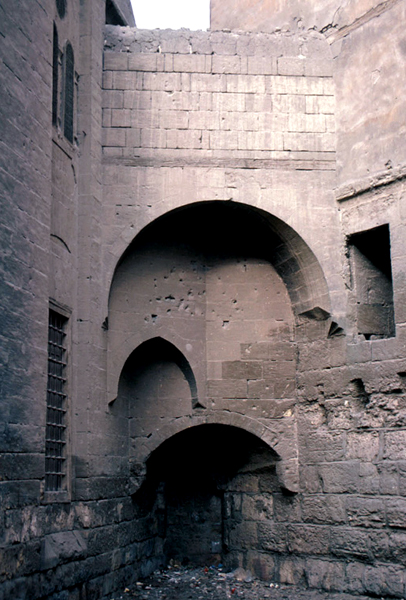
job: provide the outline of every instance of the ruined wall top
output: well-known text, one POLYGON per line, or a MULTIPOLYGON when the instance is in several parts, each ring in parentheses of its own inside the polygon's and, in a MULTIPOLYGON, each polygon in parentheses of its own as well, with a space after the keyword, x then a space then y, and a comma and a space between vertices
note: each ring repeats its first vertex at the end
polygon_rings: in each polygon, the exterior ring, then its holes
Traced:
POLYGON ((332 32, 344 29, 360 20, 390 8, 400 0, 389 0, 385 2, 378 0, 290 0, 286 3, 286 0, 211 0, 211 30, 218 30, 273 31, 280 29, 284 30, 307 29, 314 29, 324 32, 332 32))
POLYGON ((140 53, 156 53, 193 54, 210 55, 215 54, 222 55, 293 56, 317 54, 318 58, 330 58, 330 50, 322 35, 316 31, 310 31, 297 33, 279 32, 258 33, 254 35, 244 31, 234 32, 212 31, 214 32, 192 31, 187 29, 175 30, 165 29, 147 30, 125 27, 106 25, 105 32, 105 50, 110 51, 140 53))

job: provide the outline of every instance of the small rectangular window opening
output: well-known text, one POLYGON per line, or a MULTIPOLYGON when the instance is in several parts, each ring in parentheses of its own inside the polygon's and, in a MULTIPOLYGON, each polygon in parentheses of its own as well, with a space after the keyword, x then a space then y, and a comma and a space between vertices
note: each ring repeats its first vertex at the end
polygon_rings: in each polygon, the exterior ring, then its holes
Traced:
POLYGON ((48 344, 48 373, 47 396, 46 435, 45 457, 46 461, 45 470, 45 487, 47 491, 59 491, 64 489, 66 472, 65 467, 65 448, 66 442, 65 435, 66 425, 65 421, 66 409, 66 327, 67 319, 51 309, 49 315, 48 344))
POLYGON ((395 336, 395 326, 392 275, 389 226, 386 224, 375 228, 351 235, 348 240, 351 264, 351 270, 355 292, 357 312, 357 321, 358 333, 364 335, 366 339, 381 339, 395 336))

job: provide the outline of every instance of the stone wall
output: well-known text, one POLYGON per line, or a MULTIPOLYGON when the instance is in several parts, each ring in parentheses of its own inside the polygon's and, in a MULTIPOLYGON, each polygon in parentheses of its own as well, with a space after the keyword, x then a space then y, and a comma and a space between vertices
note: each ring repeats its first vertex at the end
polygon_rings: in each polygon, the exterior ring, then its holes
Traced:
POLYGON ((265 579, 323 589, 403 598, 405 594, 405 373, 405 183, 404 150, 399 140, 404 128, 404 97, 399 75, 404 60, 402 24, 405 2, 347 2, 332 21, 333 2, 306 8, 305 23, 274 33, 145 31, 104 25, 105 2, 70 2, 63 18, 52 0, 21 1, 12 9, 1 7, 1 173, 3 261, 1 472, 0 599, 107 598, 172 557, 193 562, 224 561, 229 567, 244 566, 265 579), (69 318, 66 468, 63 488, 53 493, 44 488, 48 310, 50 306, 69 318), (57 25, 61 53, 71 41, 75 58, 76 114, 73 141, 66 140, 61 119, 52 125, 53 22, 57 25), (310 22, 323 30, 325 34, 303 29, 310 22))

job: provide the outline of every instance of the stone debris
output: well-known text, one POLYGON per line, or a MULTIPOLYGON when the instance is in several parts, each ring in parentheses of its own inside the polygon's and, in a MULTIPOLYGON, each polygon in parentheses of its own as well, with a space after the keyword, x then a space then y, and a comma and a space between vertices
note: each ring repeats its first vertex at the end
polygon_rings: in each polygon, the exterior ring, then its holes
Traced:
POLYGON ((181 566, 175 563, 162 570, 158 570, 148 577, 126 587, 121 595, 116 595, 110 600, 128 600, 132 599, 143 600, 220 600, 232 599, 259 600, 271 599, 276 600, 367 600, 367 596, 357 596, 341 593, 329 593, 316 590, 308 590, 290 585, 285 585, 256 579, 250 571, 240 568, 227 573, 222 566, 198 567, 181 566))

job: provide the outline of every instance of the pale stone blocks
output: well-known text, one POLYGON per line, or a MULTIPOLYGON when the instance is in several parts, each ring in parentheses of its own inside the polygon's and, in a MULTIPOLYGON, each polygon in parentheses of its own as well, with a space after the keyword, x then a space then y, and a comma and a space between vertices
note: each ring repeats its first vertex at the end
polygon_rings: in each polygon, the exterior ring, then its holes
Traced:
POLYGON ((126 131, 126 143, 127 147, 131 148, 140 147, 141 145, 141 129, 132 128, 127 130, 126 131))
POLYGON ((164 61, 164 56, 158 53, 150 54, 142 54, 130 53, 128 60, 128 69, 131 71, 151 71, 149 72, 163 71, 165 66, 164 61))
POLYGON ((119 90, 104 90, 102 97, 102 107, 105 108, 115 108, 115 109, 124 107, 124 92, 119 90))
POLYGON ((174 110, 170 111, 160 111, 159 116, 159 127, 163 129, 187 129, 189 122, 189 113, 185 111, 179 111, 174 110))
POLYGON ((141 146, 147 148, 166 148, 166 131, 157 129, 141 129, 141 146))
POLYGON ((264 94, 266 90, 265 89, 265 77, 258 75, 259 76, 245 75, 227 75, 227 84, 226 91, 229 93, 243 93, 264 94))
POLYGON ((232 93, 224 93, 218 94, 216 93, 212 95, 212 107, 213 111, 236 111, 240 112, 245 111, 246 107, 245 102, 246 98, 246 94, 232 93))
POLYGON ((230 149, 238 149, 238 137, 237 132, 233 131, 210 131, 210 149, 222 149, 226 147, 230 149))
POLYGON ((153 97, 151 91, 136 91, 124 90, 124 108, 134 109, 134 111, 143 110, 147 110, 151 108, 153 101, 153 97))
POLYGON ((132 114, 131 127, 136 128, 141 128, 154 129, 159 128, 160 120, 158 111, 150 110, 141 110, 139 111, 131 111, 132 114))
POLYGON ((132 111, 128 109, 111 109, 111 127, 130 127, 132 118, 132 111))
POLYGON ((227 92, 227 83, 226 76, 222 74, 191 74, 191 91, 206 92, 227 92))
POLYGON ((233 56, 213 55, 212 60, 212 73, 233 73, 237 74, 241 73, 241 57, 237 55, 233 56))
POLYGON ((142 89, 145 90, 158 91, 156 90, 175 91, 179 91, 182 89, 181 82, 181 78, 179 73, 144 73, 143 78, 142 89))
POLYGON ((209 111, 191 111, 189 117, 189 125, 190 129, 208 130, 215 129, 220 129, 219 119, 219 114, 209 111))
POLYGON ((277 63, 278 75, 287 75, 300 76, 304 75, 305 69, 305 61, 303 58, 287 57, 279 57, 277 63))
POLYGON ((121 71, 116 71, 112 72, 112 76, 113 75, 111 88, 115 89, 124 90, 131 90, 142 89, 142 73, 137 72, 121 71))
POLYGON ((277 70, 277 61, 276 57, 272 56, 248 56, 248 74, 257 75, 276 75, 278 71, 277 70))
POLYGON ((128 57, 128 53, 106 52, 105 51, 103 61, 103 67, 105 71, 110 71, 108 70, 116 71, 120 70, 125 71, 128 69, 128 65, 129 61, 128 57))
POLYGON ((273 99, 271 94, 264 94, 254 93, 252 94, 247 94, 245 97, 245 107, 247 111, 263 113, 270 112, 273 110, 273 99))
POLYGON ((333 73, 333 63, 331 60, 323 59, 313 59, 307 58, 305 62, 305 76, 327 77, 331 77, 333 73))
POLYGON ((105 146, 125 146, 126 140, 126 135, 124 129, 116 128, 104 128, 102 134, 102 144, 105 146))
POLYGON ((306 98, 306 113, 315 113, 330 114, 334 114, 335 104, 335 98, 332 96, 317 96, 308 95, 306 98))
POLYGON ((203 143, 204 137, 202 132, 197 130, 168 130, 166 133, 166 147, 171 148, 178 149, 176 148, 185 149, 199 149, 203 147, 203 143))
POLYGON ((210 56, 194 54, 183 55, 175 54, 173 57, 173 71, 187 73, 210 73, 211 67, 211 58, 210 56))

